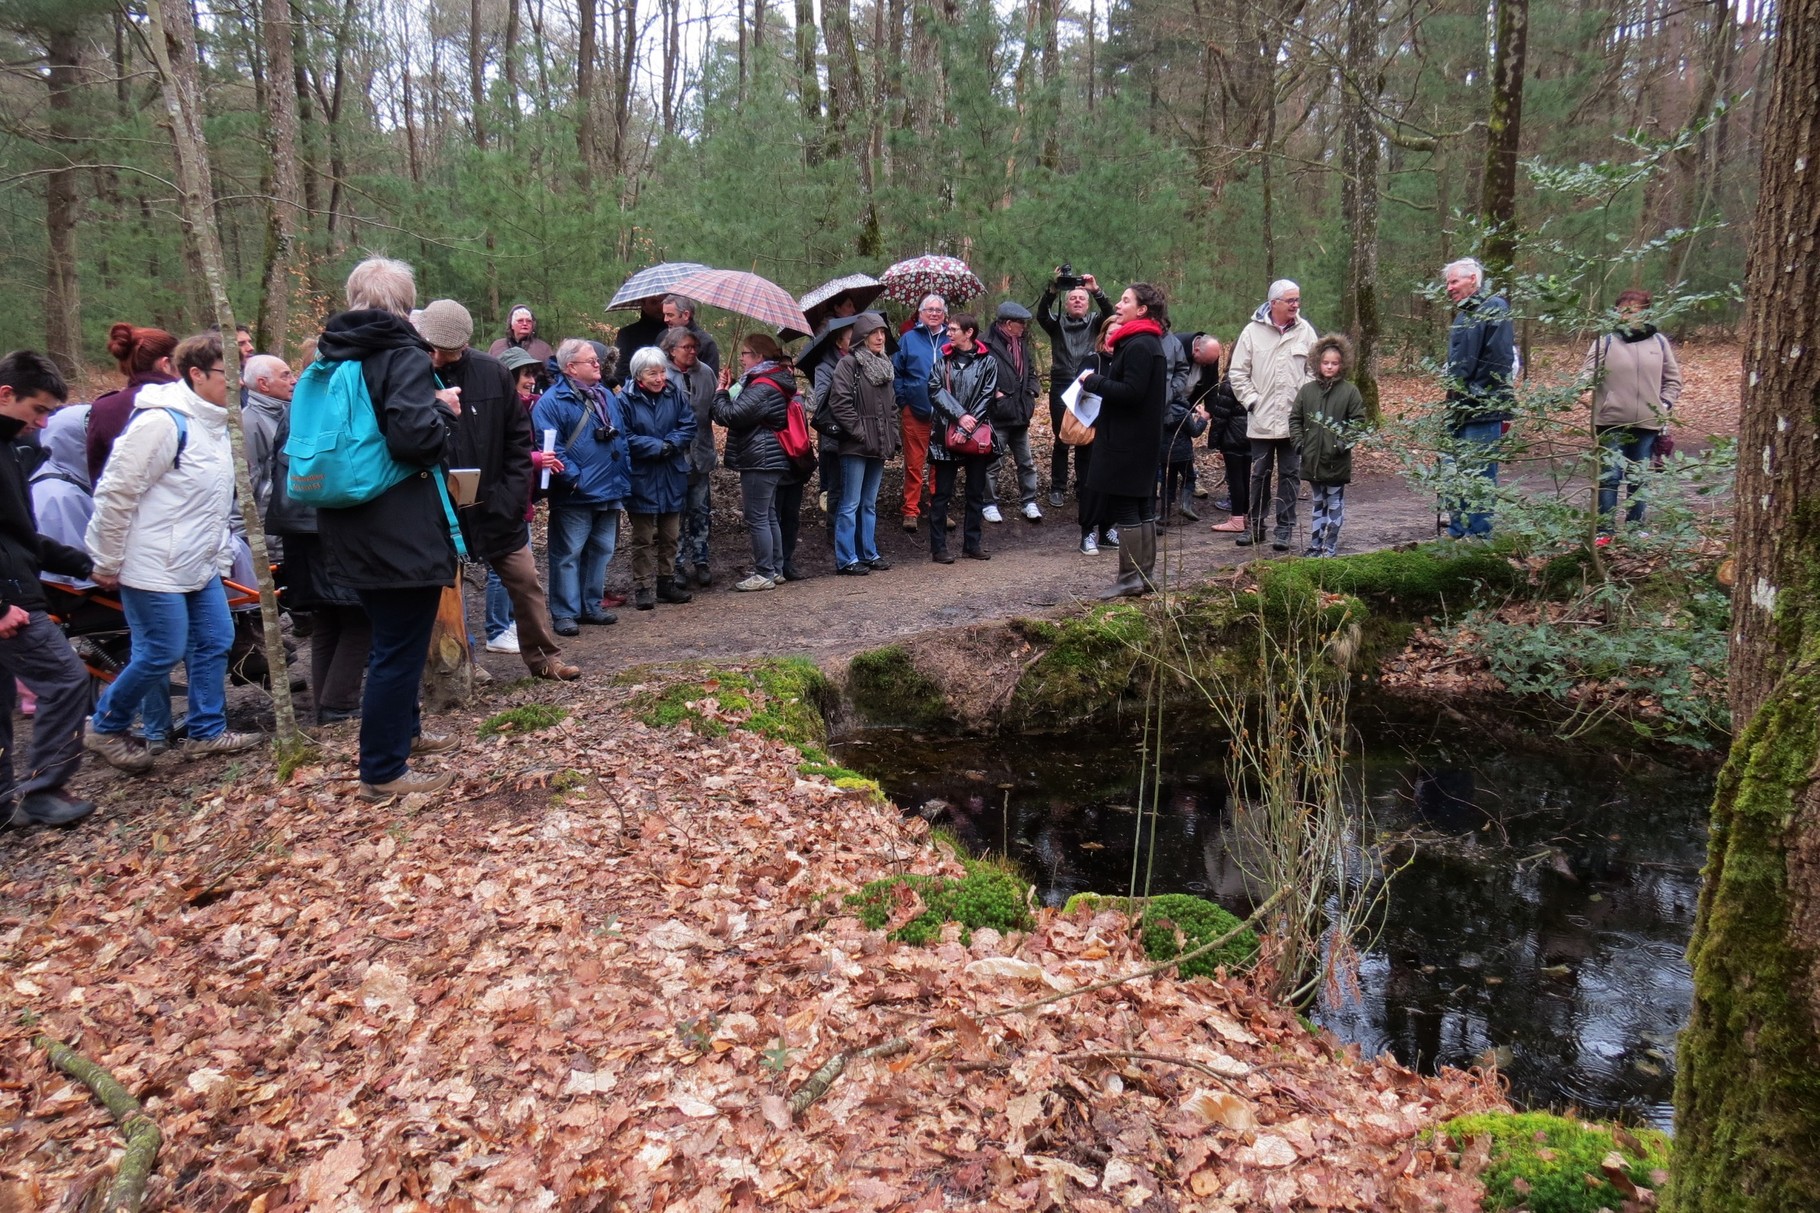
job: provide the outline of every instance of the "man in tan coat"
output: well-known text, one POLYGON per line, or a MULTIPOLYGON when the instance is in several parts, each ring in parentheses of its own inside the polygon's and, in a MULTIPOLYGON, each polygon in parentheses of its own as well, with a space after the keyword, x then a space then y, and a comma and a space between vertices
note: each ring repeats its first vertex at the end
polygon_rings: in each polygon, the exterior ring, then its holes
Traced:
POLYGON ((1275 498, 1276 518, 1273 549, 1287 551, 1296 526, 1299 457, 1289 435, 1289 417, 1298 390, 1311 376, 1307 355, 1319 334, 1300 314, 1300 286, 1287 279, 1271 283, 1267 297, 1237 338, 1230 361, 1229 380, 1236 397, 1248 411, 1247 434, 1251 445, 1249 530, 1235 541, 1242 547, 1263 543, 1265 532, 1264 503, 1271 497, 1273 462, 1276 470, 1275 498))

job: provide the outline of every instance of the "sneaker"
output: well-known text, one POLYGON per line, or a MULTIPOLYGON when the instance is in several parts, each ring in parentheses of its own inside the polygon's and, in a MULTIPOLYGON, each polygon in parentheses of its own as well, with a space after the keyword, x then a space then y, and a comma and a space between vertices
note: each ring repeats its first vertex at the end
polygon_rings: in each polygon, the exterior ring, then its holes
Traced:
POLYGON ((85 726, 83 747, 117 769, 131 773, 143 773, 150 770, 153 764, 153 756, 124 733, 106 733, 94 731, 92 722, 85 726))
POLYGON ((431 774, 408 771, 397 778, 380 784, 370 784, 365 781, 359 783, 358 794, 361 799, 377 803, 396 796, 441 792, 451 786, 455 775, 451 772, 431 774))
POLYGON ((493 685, 494 677, 485 667, 474 662, 471 666, 471 673, 473 685, 477 687, 483 687, 493 685))
POLYGON ((78 799, 59 789, 46 789, 26 794, 16 810, 9 805, 0 806, 0 825, 9 823, 16 827, 35 825, 58 827, 72 825, 93 813, 95 806, 92 802, 78 799))
POLYGON ((611 610, 602 609, 596 612, 585 612, 579 621, 584 624, 595 626, 603 626, 616 624, 618 620, 617 615, 611 610))
POLYGON ((818 505, 820 512, 825 514, 829 512, 829 493, 825 491, 818 494, 818 505))
POLYGON ((1079 548, 1080 553, 1086 555, 1099 555, 1100 549, 1096 537, 1092 534, 1087 534, 1081 541, 1079 548))
POLYGON ((1001 512, 996 504, 984 506, 983 513, 983 517, 986 522, 996 524, 1004 522, 1001 512))
POLYGON ((1042 521, 1043 515, 1036 502, 1032 501, 1024 504, 1022 511, 1027 521, 1037 523, 1042 521))
POLYGON ((837 570, 837 575, 854 576, 867 576, 871 571, 865 563, 855 562, 841 566, 837 570))
MULTIPOLYGON (((1221 511, 1231 512, 1232 508, 1232 502, 1230 496, 1219 498, 1214 504, 1214 508, 1221 511)), ((1197 496, 1204 496, 1204 493, 1197 492, 1197 496)))
POLYGON ((259 746, 267 740, 262 734, 225 731, 207 739, 187 739, 178 746, 178 756, 186 759, 241 752, 259 746))
POLYGON ((487 641, 484 650, 491 653, 512 654, 521 653, 515 622, 497 636, 487 641))
POLYGON ((1305 549, 1302 555, 1305 558, 1312 558, 1322 556, 1323 550, 1319 545, 1312 545, 1305 549))
POLYGON ((890 562, 881 556, 879 556, 862 562, 869 568, 874 571, 888 571, 892 566, 890 562))
POLYGON ((626 595, 613 592, 604 592, 599 604, 603 611, 608 611, 612 609, 625 606, 629 600, 626 595))
POLYGON ((1119 546, 1120 541, 1119 532, 1116 527, 1106 527, 1101 542, 1101 546, 1115 548, 1119 546))
POLYGON ((775 584, 772 579, 761 574, 755 573, 734 585, 733 589, 738 592, 754 592, 773 589, 775 584))
POLYGON ((459 748, 461 744, 460 740, 450 735, 424 732, 413 738, 410 749, 412 755, 436 754, 448 752, 459 748))
POLYGON ((1063 492, 1058 490, 1051 490, 1048 495, 1048 502, 1052 508, 1061 509, 1065 504, 1065 496, 1063 492))

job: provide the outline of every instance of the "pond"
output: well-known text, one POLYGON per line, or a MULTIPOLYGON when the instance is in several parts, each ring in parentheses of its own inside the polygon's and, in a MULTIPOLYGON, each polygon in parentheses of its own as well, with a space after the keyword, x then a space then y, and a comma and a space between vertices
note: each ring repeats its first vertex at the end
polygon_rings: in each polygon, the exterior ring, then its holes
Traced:
MULTIPOLYGON (((1668 1126, 1672 1116, 1673 1043, 1690 1005, 1692 984, 1683 953, 1692 928, 1703 856, 1711 777, 1641 761, 1520 754, 1380 731, 1355 769, 1361 812, 1392 862, 1409 861, 1393 878, 1381 930, 1363 955, 1355 991, 1323 995, 1313 1017, 1340 1038, 1422 1070, 1496 1060, 1518 1104, 1668 1126)), ((1150 866, 1150 893, 1198 893, 1243 916, 1252 906, 1248 881, 1226 848, 1229 818, 1220 739, 1212 729, 1171 738, 1163 765, 1153 859, 1148 836, 1136 839, 1139 743, 1124 736, 953 738, 869 729, 835 744, 838 761, 878 779, 900 806, 919 808, 979 852, 1008 853, 1033 880, 1045 905, 1061 906, 1074 892, 1127 893, 1136 851, 1150 866)))

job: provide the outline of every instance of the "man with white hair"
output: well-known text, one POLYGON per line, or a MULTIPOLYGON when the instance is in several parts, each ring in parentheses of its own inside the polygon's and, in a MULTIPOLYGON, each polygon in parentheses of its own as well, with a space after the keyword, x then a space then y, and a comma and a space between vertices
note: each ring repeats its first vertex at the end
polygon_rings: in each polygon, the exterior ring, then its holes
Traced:
MULTIPOLYGON (((1467 257, 1449 264, 1443 270, 1446 292, 1457 308, 1450 327, 1446 373, 1446 423, 1458 453, 1448 456, 1495 485, 1499 476, 1496 449, 1511 416, 1514 403, 1514 328, 1507 300, 1491 293, 1479 262, 1467 257)), ((1448 528, 1452 538, 1489 536, 1493 526, 1490 509, 1471 509, 1467 500, 1454 501, 1448 528)))
POLYGON ((1301 295, 1297 283, 1284 279, 1272 283, 1266 298, 1237 338, 1230 361, 1229 382, 1240 404, 1248 411, 1246 434, 1250 443, 1249 528, 1235 540, 1240 547, 1262 544, 1265 533, 1264 503, 1272 497, 1272 467, 1276 472, 1274 550, 1287 551, 1295 529, 1300 459, 1289 432, 1290 412, 1299 389, 1311 376, 1307 355, 1319 334, 1300 313, 1301 295))
MULTIPOLYGON (((240 368, 244 397, 242 421, 248 467, 256 508, 251 517, 257 522, 264 521, 271 499, 276 449, 275 440, 289 407, 297 377, 283 359, 267 354, 253 354, 240 368)), ((278 559, 279 551, 273 550, 272 556, 278 559)))
MULTIPOLYGON (((946 337, 947 305, 941 295, 929 294, 920 302, 917 324, 903 334, 893 360, 895 397, 900 409, 904 460, 904 491, 902 522, 904 530, 914 532, 921 512, 933 423, 933 405, 929 393, 930 379, 941 359, 946 337)), ((945 519, 931 521, 931 525, 945 526, 945 519)))

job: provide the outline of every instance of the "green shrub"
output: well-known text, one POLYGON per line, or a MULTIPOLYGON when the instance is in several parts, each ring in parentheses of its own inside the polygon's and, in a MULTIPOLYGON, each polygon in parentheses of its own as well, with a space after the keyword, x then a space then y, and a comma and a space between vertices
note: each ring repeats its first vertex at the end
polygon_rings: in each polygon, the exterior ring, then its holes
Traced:
POLYGON ((961 878, 914 875, 893 876, 872 881, 844 899, 869 929, 884 928, 896 904, 896 892, 901 886, 917 892, 926 910, 891 933, 891 939, 918 945, 939 941, 943 924, 952 921, 962 925, 962 942, 969 941, 973 929, 988 927, 1004 932, 1029 926, 1028 883, 1003 866, 964 860, 968 873, 961 878))
POLYGON ((1448 1120, 1437 1129, 1462 1150, 1474 1138, 1490 1138, 1489 1162, 1480 1177, 1486 1190, 1482 1207, 1489 1213, 1522 1208, 1532 1213, 1589 1213, 1623 1206, 1625 1195, 1605 1177, 1600 1164, 1615 1151, 1624 1160, 1626 1176, 1639 1187, 1657 1188, 1670 1163, 1670 1143, 1666 1135, 1652 1129, 1623 1134, 1631 1145, 1622 1144, 1611 1128, 1544 1113, 1479 1113, 1448 1120))
POLYGON ((527 733, 551 727, 566 719, 569 714, 566 709, 549 704, 533 703, 506 710, 487 718, 479 727, 479 736, 483 739, 506 733, 527 733))

